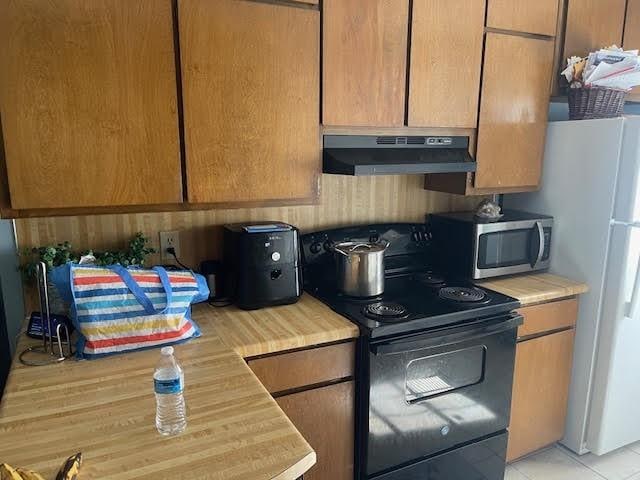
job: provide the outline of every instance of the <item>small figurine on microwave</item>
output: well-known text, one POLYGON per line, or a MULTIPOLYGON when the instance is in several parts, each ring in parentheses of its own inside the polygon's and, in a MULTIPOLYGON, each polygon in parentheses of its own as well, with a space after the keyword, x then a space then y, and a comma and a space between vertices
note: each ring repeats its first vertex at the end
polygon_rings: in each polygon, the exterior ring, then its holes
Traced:
POLYGON ((498 220, 504 216, 501 212, 501 207, 496 203, 489 199, 483 199, 477 207, 474 215, 477 220, 481 222, 494 222, 498 220))

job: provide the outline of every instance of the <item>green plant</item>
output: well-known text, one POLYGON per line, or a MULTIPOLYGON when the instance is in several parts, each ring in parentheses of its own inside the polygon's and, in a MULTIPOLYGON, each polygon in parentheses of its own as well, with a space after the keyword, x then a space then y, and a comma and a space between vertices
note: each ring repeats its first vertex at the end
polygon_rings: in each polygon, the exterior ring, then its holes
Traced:
POLYGON ((27 260, 22 263, 20 268, 27 278, 35 278, 37 271, 37 265, 41 262, 45 262, 48 271, 57 266, 62 265, 70 261, 78 262, 79 256, 72 251, 72 247, 70 243, 66 241, 53 246, 44 246, 24 249, 20 254, 27 260))
POLYGON ((35 278, 37 271, 38 262, 45 262, 48 271, 69 261, 78 262, 82 256, 93 255, 96 259, 95 264, 99 266, 118 264, 125 266, 144 266, 147 255, 155 253, 155 249, 148 246, 149 240, 139 231, 130 241, 126 249, 104 252, 89 250, 78 253, 73 251, 71 244, 66 241, 53 246, 36 247, 23 250, 22 255, 24 259, 20 268, 27 278, 35 278))

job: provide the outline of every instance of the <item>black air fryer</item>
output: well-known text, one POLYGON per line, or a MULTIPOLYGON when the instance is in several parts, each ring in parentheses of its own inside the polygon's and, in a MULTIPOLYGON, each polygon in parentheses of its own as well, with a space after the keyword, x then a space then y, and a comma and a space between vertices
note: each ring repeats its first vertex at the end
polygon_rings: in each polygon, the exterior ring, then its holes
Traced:
POLYGON ((233 224, 224 226, 224 264, 227 276, 227 292, 231 301, 241 308, 248 310, 270 306, 295 303, 300 297, 302 292, 302 283, 300 263, 299 234, 297 228, 287 224, 276 222, 259 222, 250 224, 233 224))

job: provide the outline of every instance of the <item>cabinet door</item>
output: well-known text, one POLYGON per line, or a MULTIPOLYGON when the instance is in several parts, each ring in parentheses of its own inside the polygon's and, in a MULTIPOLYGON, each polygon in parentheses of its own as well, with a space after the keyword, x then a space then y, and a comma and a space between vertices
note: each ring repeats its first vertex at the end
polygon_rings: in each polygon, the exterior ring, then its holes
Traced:
POLYGON ((304 476, 304 480, 353 480, 354 438, 354 382, 350 381, 280 397, 276 400, 284 412, 315 451, 317 456, 317 463, 304 476))
POLYGON ((554 44, 552 40, 494 33, 487 33, 486 38, 477 149, 476 153, 477 165, 475 188, 512 188, 537 186, 540 180, 549 102, 549 85, 553 62, 554 44))
POLYGON ((513 460, 557 441, 563 437, 573 353, 574 330, 573 329, 517 343, 508 448, 507 461, 513 460))
POLYGON ((325 125, 348 126, 399 126, 404 124, 409 0, 323 0, 323 98, 322 121, 325 125))
POLYGON ((556 36, 556 31, 559 0, 488 0, 487 27, 551 36, 556 36))
POLYGON ((14 209, 138 205, 182 202, 182 195, 172 10, 171 0, 91 0, 71 0, 49 1, 0 1, 0 104, 11 204, 14 209))
POLYGON ((178 0, 179 12, 188 200, 195 203, 223 203, 256 202, 314 198, 317 194, 320 168, 319 115, 319 11, 314 9, 236 0, 178 0))
POLYGON ((413 0, 412 23, 408 126, 417 126, 476 128, 480 82, 480 72, 482 60, 482 45, 484 29, 485 4, 483 0, 413 0))
POLYGON ((614 44, 621 46, 625 16, 626 0, 568 0, 563 61, 563 66, 567 57, 575 55, 584 57, 591 51, 614 44))
MULTIPOLYGON (((624 32, 624 48, 628 50, 631 49, 640 49, 640 0, 628 0, 624 32)), ((635 101, 640 102, 640 87, 635 87, 629 95, 629 99, 635 101)))

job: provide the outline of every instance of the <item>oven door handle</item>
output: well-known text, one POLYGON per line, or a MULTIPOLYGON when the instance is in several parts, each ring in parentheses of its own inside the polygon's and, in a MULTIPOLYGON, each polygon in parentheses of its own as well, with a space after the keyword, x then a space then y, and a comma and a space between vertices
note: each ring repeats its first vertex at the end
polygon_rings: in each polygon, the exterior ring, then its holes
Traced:
POLYGON ((429 349, 465 342, 504 332, 516 328, 523 323, 523 317, 518 314, 511 314, 505 321, 504 316, 501 320, 482 324, 482 325, 472 329, 462 327, 434 333, 421 334, 419 339, 414 338, 405 340, 393 341, 371 345, 370 349, 373 354, 377 356, 400 354, 429 349))

